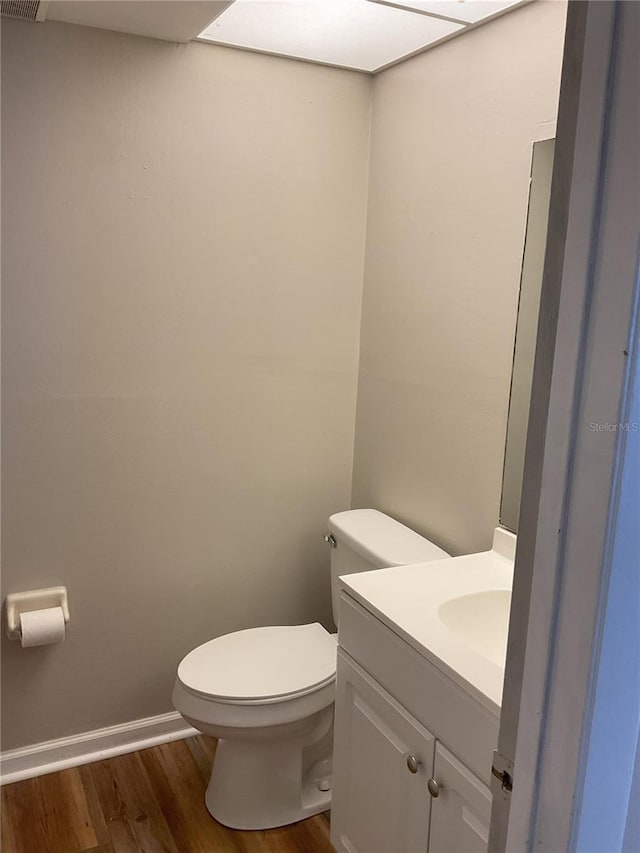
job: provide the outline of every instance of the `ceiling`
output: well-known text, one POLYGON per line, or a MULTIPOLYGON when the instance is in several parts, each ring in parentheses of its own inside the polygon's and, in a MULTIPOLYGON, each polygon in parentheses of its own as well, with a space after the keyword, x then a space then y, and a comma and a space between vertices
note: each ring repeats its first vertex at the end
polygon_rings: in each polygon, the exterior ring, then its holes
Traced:
MULTIPOLYGON (((451 38, 462 34, 532 0, 83 0, 82 0, 43 0, 39 5, 37 18, 112 30, 176 42, 200 41, 346 68, 367 73, 375 73, 451 38)), ((24 0, 23 6, 37 6, 24 0)))
POLYGON ((442 42, 523 4, 522 0, 401 0, 274 0, 237 0, 199 35, 199 39, 219 44, 347 68, 370 73, 375 73, 442 42))
POLYGON ((192 40, 231 4, 232 0, 49 0, 44 11, 45 19, 128 33, 175 42, 187 42, 192 40))

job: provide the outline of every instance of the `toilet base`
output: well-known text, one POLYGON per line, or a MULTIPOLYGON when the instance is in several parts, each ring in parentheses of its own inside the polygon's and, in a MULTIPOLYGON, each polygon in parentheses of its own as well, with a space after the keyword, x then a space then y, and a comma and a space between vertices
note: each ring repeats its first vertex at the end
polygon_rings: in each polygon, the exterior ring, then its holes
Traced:
POLYGON ((244 830, 263 830, 294 823, 326 810, 330 807, 331 797, 330 785, 333 732, 333 707, 329 707, 310 717, 304 731, 277 739, 220 739, 217 746, 212 772, 205 798, 207 809, 216 820, 227 827, 244 830))

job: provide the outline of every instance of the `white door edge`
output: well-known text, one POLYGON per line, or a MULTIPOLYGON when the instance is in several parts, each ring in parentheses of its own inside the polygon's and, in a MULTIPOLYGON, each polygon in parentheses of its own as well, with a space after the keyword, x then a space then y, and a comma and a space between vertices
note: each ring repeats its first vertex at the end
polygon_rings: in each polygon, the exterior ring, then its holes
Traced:
POLYGON ((591 429, 590 424, 618 422, 626 409, 633 315, 636 302, 640 206, 638 202, 637 54, 640 49, 635 4, 587 2, 569 4, 548 242, 520 524, 499 748, 501 755, 515 761, 513 794, 504 793, 495 779, 490 851, 572 850, 586 765, 584 751, 594 698, 593 688, 617 516, 615 472, 624 462, 623 445, 629 433, 591 429))

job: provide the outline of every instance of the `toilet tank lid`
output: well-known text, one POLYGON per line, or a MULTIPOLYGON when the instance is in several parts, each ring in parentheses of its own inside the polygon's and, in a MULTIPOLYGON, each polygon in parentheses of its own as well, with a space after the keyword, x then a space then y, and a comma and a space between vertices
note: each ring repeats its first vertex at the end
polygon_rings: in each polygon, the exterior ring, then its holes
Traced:
POLYGON ((430 541, 394 519, 375 509, 356 509, 333 514, 328 520, 328 528, 338 542, 343 542, 371 563, 380 567, 388 567, 448 558, 450 555, 430 541))

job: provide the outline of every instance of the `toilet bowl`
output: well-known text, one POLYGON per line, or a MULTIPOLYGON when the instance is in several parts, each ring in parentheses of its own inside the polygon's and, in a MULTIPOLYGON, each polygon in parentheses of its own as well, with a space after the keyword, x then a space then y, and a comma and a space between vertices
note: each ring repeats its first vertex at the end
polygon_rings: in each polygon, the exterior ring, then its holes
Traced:
POLYGON ((317 623, 304 625, 254 628, 222 636, 195 649, 180 663, 173 695, 174 705, 188 722, 200 731, 219 739, 213 768, 205 799, 208 810, 221 824, 238 829, 264 829, 296 822, 329 808, 336 655, 336 639, 317 623))
MULTIPOLYGON (((331 763, 336 664, 336 638, 317 623, 300 625, 250 628, 218 637, 194 649, 179 664, 173 695, 173 705, 195 729, 219 739, 205 800, 210 814, 224 825, 237 829, 267 829, 299 821, 330 808, 331 763)), ((331 548, 331 582, 334 619, 338 623, 338 577, 349 573, 448 558, 448 554, 407 527, 374 509, 361 509, 337 513, 329 518, 327 541, 331 548)))

